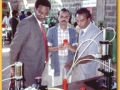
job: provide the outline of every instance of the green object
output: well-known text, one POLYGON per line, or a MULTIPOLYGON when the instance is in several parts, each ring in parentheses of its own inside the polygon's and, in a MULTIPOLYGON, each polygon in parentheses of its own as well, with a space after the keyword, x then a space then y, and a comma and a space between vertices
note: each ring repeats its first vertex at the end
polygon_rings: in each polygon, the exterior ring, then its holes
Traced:
MULTIPOLYGON (((111 56, 112 60, 112 63, 116 63, 116 59, 117 61, 116 57, 117 53, 116 46, 116 38, 111 42, 110 46, 109 50, 111 50, 109 52, 111 56)), ((111 40, 114 36, 114 32, 112 31, 107 31, 107 35, 106 39, 109 40, 111 40)))

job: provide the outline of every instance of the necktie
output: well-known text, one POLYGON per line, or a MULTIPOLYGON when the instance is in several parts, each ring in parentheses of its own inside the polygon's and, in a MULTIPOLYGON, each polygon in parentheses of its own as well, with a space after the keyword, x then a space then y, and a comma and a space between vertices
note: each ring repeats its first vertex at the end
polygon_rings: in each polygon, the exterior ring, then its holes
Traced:
POLYGON ((45 27, 41 24, 40 23, 41 30, 43 37, 45 46, 46 52, 46 63, 48 60, 48 48, 46 35, 44 28, 45 27))
POLYGON ((80 36, 82 36, 84 32, 85 31, 81 30, 80 36))

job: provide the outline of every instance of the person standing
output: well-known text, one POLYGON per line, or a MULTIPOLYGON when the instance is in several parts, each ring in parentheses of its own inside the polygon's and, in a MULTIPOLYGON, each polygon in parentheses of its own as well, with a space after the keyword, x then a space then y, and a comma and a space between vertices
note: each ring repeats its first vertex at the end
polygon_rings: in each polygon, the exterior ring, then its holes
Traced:
POLYGON ((70 16, 70 14, 68 10, 64 8, 62 9, 58 12, 58 18, 59 24, 55 26, 50 28, 51 29, 48 29, 47 37, 49 49, 50 54, 51 53, 50 57, 51 61, 51 69, 52 69, 54 73, 53 74, 53 78, 54 80, 52 81, 54 85, 53 86, 61 85, 62 83, 62 74, 64 66, 64 65, 68 60, 72 60, 74 56, 75 49, 74 48, 76 44, 76 30, 75 32, 74 28, 69 27, 68 23, 70 16))
POLYGON ((32 14, 29 10, 26 14, 26 17, 30 16, 32 14))
POLYGON ((26 17, 23 10, 22 9, 21 14, 19 17, 20 20, 24 19, 26 17))
MULTIPOLYGON (((16 62, 16 61, 20 61, 24 64, 23 73, 24 73, 25 85, 26 87, 30 86, 35 83, 35 78, 37 77, 41 77, 44 69, 45 64, 45 60, 47 60, 48 56, 47 46, 47 42, 45 40, 45 32, 42 26, 42 22, 45 20, 49 13, 51 6, 50 2, 47 0, 36 0, 34 10, 35 13, 28 17, 24 19, 18 24, 16 33, 14 38, 10 46, 10 64, 12 64, 16 62)), ((13 75, 14 71, 12 67, 9 74, 13 75)))
POLYGON ((17 26, 19 22, 17 18, 18 18, 18 11, 17 10, 13 10, 12 13, 12 17, 9 22, 11 26, 12 30, 12 36, 14 39, 14 35, 16 31, 17 26))
POLYGON ((11 27, 9 22, 11 18, 10 13, 8 12, 6 12, 6 17, 5 15, 2 22, 4 29, 5 27, 5 31, 4 31, 6 34, 6 38, 5 39, 9 40, 9 43, 11 43, 11 31, 6 30, 11 27))
MULTIPOLYGON (((81 61, 83 59, 88 59, 87 61, 84 61, 80 62, 76 67, 75 65, 76 70, 74 74, 73 72, 73 76, 72 81, 76 81, 83 80, 94 77, 98 76, 99 73, 98 68, 99 67, 99 63, 94 61, 95 57, 96 58, 95 56, 98 52, 98 48, 96 44, 93 41, 89 46, 84 52, 78 60, 79 61, 81 61), (88 61, 90 60, 89 59, 93 59, 93 61, 88 61)), ((82 8, 78 9, 75 15, 77 22, 77 23, 81 30, 80 29, 79 36, 78 45, 79 45, 84 41, 89 39, 93 39, 100 31, 100 29, 95 25, 91 22, 91 15, 89 11, 85 8, 82 8)), ((87 42, 86 42, 79 48, 78 53, 78 58, 82 52, 86 47, 89 43, 91 41, 87 42)), ((98 38, 95 38, 95 41, 98 43, 103 40, 102 35, 103 34, 101 34, 96 37, 98 38)), ((65 67, 66 69, 70 69, 71 65, 72 65, 73 61, 68 61, 67 63, 66 61, 65 67)))
POLYGON ((2 23, 3 24, 4 24, 8 27, 10 27, 10 25, 9 21, 11 17, 9 12, 6 12, 6 16, 4 16, 2 23))

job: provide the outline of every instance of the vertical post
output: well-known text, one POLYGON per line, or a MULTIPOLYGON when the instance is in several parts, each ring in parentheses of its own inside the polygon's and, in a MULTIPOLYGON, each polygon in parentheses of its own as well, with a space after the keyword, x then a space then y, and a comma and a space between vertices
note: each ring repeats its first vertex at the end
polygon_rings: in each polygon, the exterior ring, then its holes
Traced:
POLYGON ((97 20, 96 24, 98 25, 98 21, 104 21, 105 13, 105 0, 97 0, 97 20))
MULTIPOLYGON (((50 14, 49 14, 51 18, 52 14, 52 8, 50 11, 50 14)), ((52 6, 52 0, 49 0, 51 4, 51 8, 52 6)))

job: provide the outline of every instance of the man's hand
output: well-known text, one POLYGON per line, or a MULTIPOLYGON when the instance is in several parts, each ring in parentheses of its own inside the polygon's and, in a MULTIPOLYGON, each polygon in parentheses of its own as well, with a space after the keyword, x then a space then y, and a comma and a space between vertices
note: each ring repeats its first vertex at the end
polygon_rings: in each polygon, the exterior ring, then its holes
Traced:
POLYGON ((64 67, 67 69, 70 69, 73 63, 73 60, 69 60, 71 61, 66 62, 64 67))
POLYGON ((66 48, 70 49, 71 46, 70 43, 67 43, 63 46, 66 48))
POLYGON ((69 49, 70 51, 75 52, 76 52, 77 46, 72 46, 69 42, 65 44, 64 47, 69 49))
POLYGON ((65 50, 67 48, 62 45, 64 44, 61 44, 58 46, 59 50, 65 50))

